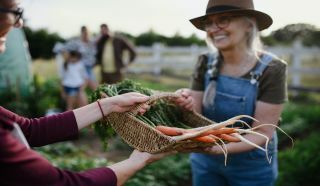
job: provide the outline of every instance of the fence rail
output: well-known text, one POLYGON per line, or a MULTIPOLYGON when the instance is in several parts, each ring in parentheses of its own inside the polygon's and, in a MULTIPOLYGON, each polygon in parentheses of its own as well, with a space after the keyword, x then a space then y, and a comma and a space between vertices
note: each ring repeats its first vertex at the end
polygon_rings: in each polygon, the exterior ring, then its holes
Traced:
MULTIPOLYGON (((142 72, 152 73, 159 76, 164 69, 168 69, 178 71, 192 70, 193 69, 198 56, 202 53, 208 52, 208 47, 201 47, 194 45, 187 47, 167 47, 158 43, 150 47, 137 47, 138 57, 135 63, 129 67, 128 71, 132 73, 144 73, 142 72)), ((286 60, 289 64, 288 69, 291 79, 288 83, 293 87, 303 87, 302 80, 303 75, 315 76, 320 78, 320 48, 313 47, 309 48, 302 46, 301 41, 296 41, 292 46, 288 47, 271 47, 267 48, 267 50, 286 60), (308 64, 304 65, 304 62, 308 63, 317 61, 319 63, 310 67, 304 67, 309 65, 308 64), (308 60, 304 60, 307 58, 308 60)))

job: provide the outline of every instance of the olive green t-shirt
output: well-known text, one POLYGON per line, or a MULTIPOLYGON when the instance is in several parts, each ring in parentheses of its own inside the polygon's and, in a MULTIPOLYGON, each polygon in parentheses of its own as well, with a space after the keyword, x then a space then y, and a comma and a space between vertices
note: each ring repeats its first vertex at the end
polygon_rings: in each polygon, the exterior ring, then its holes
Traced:
MULTIPOLYGON (((275 104, 281 104, 288 100, 287 93, 287 63, 282 60, 274 58, 272 62, 268 65, 262 75, 258 80, 259 82, 257 100, 268 103, 275 104)), ((204 91, 204 77, 207 70, 207 64, 208 58, 206 54, 200 55, 197 63, 191 78, 191 89, 198 91, 204 91)), ((251 79, 250 72, 254 69, 251 69, 243 76, 240 78, 251 79)), ((221 64, 221 61, 217 62, 221 64)))

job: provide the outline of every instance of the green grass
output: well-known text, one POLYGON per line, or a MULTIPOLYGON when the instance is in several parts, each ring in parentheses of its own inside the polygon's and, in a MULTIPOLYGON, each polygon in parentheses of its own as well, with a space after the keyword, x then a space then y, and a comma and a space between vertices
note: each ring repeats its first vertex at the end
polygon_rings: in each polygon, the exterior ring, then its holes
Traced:
POLYGON ((35 60, 32 64, 32 69, 33 73, 38 75, 42 78, 49 79, 56 79, 58 76, 57 66, 55 61, 53 60, 55 59, 49 60, 44 60, 38 59, 40 60, 35 60))
MULTIPOLYGON (((170 91, 177 88, 182 87, 188 87, 188 80, 192 73, 192 69, 188 70, 184 70, 183 72, 178 72, 171 69, 163 69, 164 73, 160 78, 153 75, 128 75, 127 77, 131 79, 137 80, 143 84, 150 85, 151 89, 155 86, 152 84, 156 81, 164 85, 158 87, 162 90, 169 89, 170 91), (173 75, 179 76, 183 76, 185 80, 175 80, 178 78, 174 78, 173 75)), ((54 59, 46 60, 38 59, 33 62, 32 67, 33 72, 41 77, 46 79, 57 78, 58 76, 56 63, 54 59)), ((311 74, 302 74, 301 79, 303 86, 312 87, 319 87, 320 76, 311 74)), ((302 64, 303 67, 314 68, 320 68, 319 58, 313 57, 315 58, 309 58, 304 60, 302 64)), ((94 69, 97 79, 100 80, 100 76, 99 71, 100 67, 96 66, 94 69)), ((288 82, 291 82, 291 75, 289 73, 288 82)), ((137 64, 132 64, 135 65, 137 64)))
MULTIPOLYGON (((141 74, 143 75, 128 74, 126 77, 130 79, 134 80, 140 83, 144 86, 148 87, 152 89, 164 91, 175 91, 176 89, 188 87, 189 83, 188 79, 178 79, 173 77, 165 76, 155 76, 151 74, 141 74)), ((41 79, 45 80, 52 79, 58 79, 58 76, 57 65, 53 59, 51 60, 35 60, 32 65, 32 69, 34 74, 38 75, 41 79)), ((94 68, 95 75, 96 73, 97 80, 100 80, 99 68, 98 66, 94 68)))
POLYGON ((152 75, 148 74, 143 74, 145 75, 128 75, 127 77, 142 84, 142 86, 150 88, 155 90, 164 91, 174 91, 180 88, 185 88, 189 86, 189 81, 187 80, 183 80, 170 77, 160 76, 162 77, 156 77, 152 75))

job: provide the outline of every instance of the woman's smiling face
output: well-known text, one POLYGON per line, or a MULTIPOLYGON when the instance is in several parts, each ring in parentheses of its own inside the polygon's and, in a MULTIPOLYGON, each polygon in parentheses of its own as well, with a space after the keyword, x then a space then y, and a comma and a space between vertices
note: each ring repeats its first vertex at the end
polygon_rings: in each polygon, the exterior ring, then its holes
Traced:
POLYGON ((206 29, 207 35, 211 40, 216 48, 220 50, 226 50, 235 47, 235 46, 244 45, 246 44, 247 37, 247 33, 250 29, 251 28, 249 24, 245 21, 244 17, 240 16, 236 16, 231 14, 225 14, 221 15, 218 15, 208 16, 206 22, 206 29))
POLYGON ((0 0, 0 53, 4 52, 6 47, 6 41, 8 33, 13 27, 21 27, 23 23, 22 20, 23 19, 18 19, 17 15, 18 9, 19 0, 0 0))

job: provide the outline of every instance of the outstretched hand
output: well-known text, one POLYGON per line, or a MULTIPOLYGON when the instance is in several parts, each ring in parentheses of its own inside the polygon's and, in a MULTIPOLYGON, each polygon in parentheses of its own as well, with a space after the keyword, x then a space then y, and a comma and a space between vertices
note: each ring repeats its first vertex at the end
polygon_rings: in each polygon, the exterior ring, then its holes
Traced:
MULTIPOLYGON (((123 94, 107 98, 110 102, 111 112, 123 112, 128 111, 133 108, 137 104, 146 102, 149 98, 150 97, 139 93, 134 92, 130 92, 130 93, 123 94)), ((150 106, 146 104, 145 104, 140 108, 139 113, 142 114, 148 110, 150 106)))
POLYGON ((146 152, 141 152, 137 150, 134 150, 128 159, 110 166, 108 167, 113 170, 117 177, 117 185, 122 185, 132 176, 138 171, 145 167, 147 165, 153 162, 161 159, 169 155, 175 154, 177 152, 168 152, 155 154, 151 154, 146 152))
POLYGON ((161 153, 153 154, 147 152, 143 152, 136 150, 134 150, 130 156, 129 159, 133 162, 140 163, 144 166, 148 164, 152 163, 170 155, 176 154, 178 152, 174 151, 166 152, 161 153))

